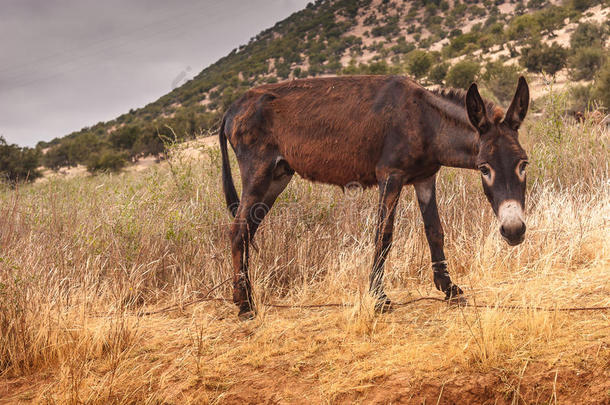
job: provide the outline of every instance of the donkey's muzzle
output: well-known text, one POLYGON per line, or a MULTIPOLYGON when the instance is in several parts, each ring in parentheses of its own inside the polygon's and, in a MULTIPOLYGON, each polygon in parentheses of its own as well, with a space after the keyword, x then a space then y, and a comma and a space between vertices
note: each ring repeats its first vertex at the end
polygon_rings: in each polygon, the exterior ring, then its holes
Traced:
POLYGON ((520 203, 514 200, 507 200, 501 204, 498 212, 498 216, 500 220, 500 233, 510 246, 515 246, 523 242, 525 236, 526 226, 524 221, 522 208, 520 203))
POLYGON ((500 227, 500 232, 503 237, 507 242, 510 246, 515 246, 523 242, 525 237, 526 225, 521 221, 518 223, 502 224, 500 227))

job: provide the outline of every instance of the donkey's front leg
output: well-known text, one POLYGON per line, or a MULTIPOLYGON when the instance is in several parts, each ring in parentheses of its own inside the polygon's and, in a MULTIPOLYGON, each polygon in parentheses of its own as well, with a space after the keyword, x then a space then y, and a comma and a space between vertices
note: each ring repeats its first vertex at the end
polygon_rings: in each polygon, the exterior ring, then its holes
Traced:
POLYGON ((447 264, 444 252, 444 235, 438 212, 436 200, 436 185, 435 187, 436 174, 422 181, 414 184, 414 186, 425 228, 426 235, 430 250, 435 284, 438 289, 446 294, 446 299, 450 299, 459 295, 464 294, 462 290, 452 282, 447 268, 447 264))
POLYGON ((396 208, 403 185, 403 181, 401 176, 396 174, 385 174, 379 173, 379 196, 378 221, 375 239, 375 251, 372 270, 370 276, 370 293, 375 297, 376 301, 375 310, 378 312, 386 312, 391 310, 391 302, 385 294, 383 286, 383 278, 385 261, 391 246, 395 213, 396 208))

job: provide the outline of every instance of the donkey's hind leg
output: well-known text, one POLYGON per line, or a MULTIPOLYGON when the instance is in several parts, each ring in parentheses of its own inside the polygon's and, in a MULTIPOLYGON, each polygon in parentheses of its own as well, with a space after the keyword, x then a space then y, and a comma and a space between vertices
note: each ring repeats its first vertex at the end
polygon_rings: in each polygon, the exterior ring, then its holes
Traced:
POLYGON ((436 288, 445 293, 447 299, 453 299, 458 296, 463 294, 462 290, 453 283, 447 270, 447 265, 444 250, 444 235, 438 211, 436 199, 436 188, 435 184, 436 174, 422 181, 414 184, 414 186, 424 224, 426 237, 429 245, 436 288))
POLYGON ((395 212, 403 184, 402 176, 390 174, 379 180, 379 194, 378 221, 375 239, 375 250, 373 266, 370 276, 370 293, 374 296, 377 301, 375 306, 376 312, 384 312, 391 309, 391 302, 385 293, 383 286, 384 264, 392 242, 393 231, 395 212))
POLYGON ((249 247, 258 227, 274 203, 277 197, 284 189, 292 178, 292 173, 278 170, 278 160, 274 161, 250 165, 250 170, 244 173, 242 198, 231 229, 232 255, 234 272, 233 283, 234 288, 233 301, 239 307, 239 319, 252 319, 255 315, 250 281, 248 271, 249 247))

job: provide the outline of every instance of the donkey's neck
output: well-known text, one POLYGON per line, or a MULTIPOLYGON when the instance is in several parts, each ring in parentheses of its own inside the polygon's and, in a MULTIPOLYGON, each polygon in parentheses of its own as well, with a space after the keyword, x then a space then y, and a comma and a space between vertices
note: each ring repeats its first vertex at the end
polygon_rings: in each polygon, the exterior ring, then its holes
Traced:
POLYGON ((426 112, 431 126, 436 129, 435 134, 435 151, 437 160, 441 165, 451 167, 475 169, 478 152, 479 137, 478 134, 470 124, 465 107, 435 94, 429 94, 426 101, 431 108, 426 112))
POLYGON ((441 127, 437 134, 437 145, 441 146, 437 151, 437 160, 444 166, 461 168, 476 169, 476 162, 479 146, 479 137, 477 132, 471 128, 461 126, 456 126, 454 123, 441 119, 440 124, 441 127))

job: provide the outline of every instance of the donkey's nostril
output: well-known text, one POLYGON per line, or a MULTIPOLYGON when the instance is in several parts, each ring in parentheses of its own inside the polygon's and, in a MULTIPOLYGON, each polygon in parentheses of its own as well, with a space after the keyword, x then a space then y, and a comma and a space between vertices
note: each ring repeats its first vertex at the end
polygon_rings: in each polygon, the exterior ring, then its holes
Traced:
POLYGON ((500 228, 500 232, 502 236, 507 237, 506 231, 504 225, 501 225, 500 228))
POLYGON ((526 228, 525 224, 522 221, 518 223, 514 223, 502 224, 500 227, 500 231, 501 235, 505 238, 508 243, 513 246, 518 244, 523 241, 526 228))

